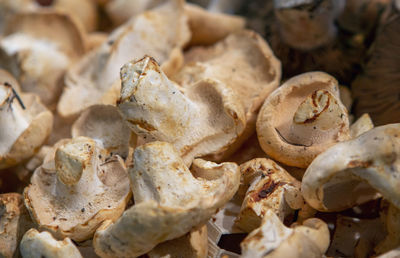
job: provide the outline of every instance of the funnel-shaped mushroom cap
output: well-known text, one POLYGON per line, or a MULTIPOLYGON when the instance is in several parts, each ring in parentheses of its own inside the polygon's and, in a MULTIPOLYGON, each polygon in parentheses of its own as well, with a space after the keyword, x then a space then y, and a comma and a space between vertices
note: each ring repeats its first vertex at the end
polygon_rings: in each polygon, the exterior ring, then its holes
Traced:
POLYGON ((300 209, 304 203, 300 190, 300 183, 287 172, 273 161, 269 159, 254 159, 245 163, 240 166, 242 177, 242 184, 239 193, 246 191, 246 195, 242 204, 240 213, 236 221, 236 225, 241 229, 249 233, 260 226, 263 217, 267 210, 271 210, 283 221, 286 216, 292 213, 296 209, 300 209))
POLYGON ((230 34, 244 29, 245 25, 245 19, 239 16, 234 16, 216 12, 211 12, 204 9, 196 5, 189 3, 185 5, 185 12, 188 17, 189 26, 192 33, 192 36, 189 45, 208 45, 216 43, 218 41, 223 39, 230 34))
POLYGON ((190 34, 184 13, 182 0, 169 0, 163 5, 134 17, 120 28, 112 33, 107 41, 94 51, 90 52, 68 71, 65 81, 66 87, 58 104, 58 112, 63 116, 71 116, 78 113, 85 108, 94 104, 99 104, 102 98, 106 95, 113 85, 118 79, 121 66, 132 59, 139 59, 148 54, 154 57, 169 71, 174 71, 182 62, 181 48, 189 40, 190 34))
POLYGON ((72 127, 72 137, 86 136, 102 143, 103 148, 107 149, 110 153, 117 154, 123 158, 127 157, 129 150, 129 144, 132 133, 130 129, 116 107, 109 105, 95 105, 86 109, 74 123, 72 127))
POLYGON ((18 94, 19 87, 14 78, 6 72, 0 70, 0 169, 10 167, 18 163, 31 157, 45 141, 50 134, 53 123, 53 116, 40 101, 36 95, 30 94, 18 94))
POLYGON ((243 109, 233 91, 218 80, 206 79, 199 81, 185 88, 184 93, 171 81, 164 74, 155 60, 149 56, 138 61, 125 64, 121 70, 121 78, 122 82, 121 97, 118 107, 128 122, 131 129, 137 134, 142 136, 148 141, 160 140, 172 143, 187 164, 191 163, 194 157, 220 152, 235 140, 244 129, 245 121, 243 109))
POLYGON ((78 249, 70 239, 66 237, 63 241, 58 241, 48 232, 44 231, 40 232, 33 228, 26 232, 21 241, 20 248, 22 257, 27 258, 47 257, 58 258, 64 258, 68 257, 73 258, 82 258, 82 257, 78 249))
POLYGON ((340 211, 357 205, 373 198, 377 192, 381 193, 384 197, 397 207, 400 208, 400 183, 399 179, 400 159, 400 124, 393 124, 374 128, 366 132, 355 139, 337 144, 320 154, 310 165, 307 169, 302 181, 302 192, 305 199, 311 206, 320 211, 340 211))
POLYGON ((257 132, 260 144, 263 150, 272 158, 289 166, 302 167, 306 168, 318 154, 322 152, 337 142, 350 139, 348 114, 346 109, 339 99, 339 90, 337 82, 334 78, 325 73, 319 72, 310 72, 294 77, 287 81, 267 98, 260 111, 257 120, 257 132))
POLYGON ((152 142, 136 148, 134 155, 134 167, 130 170, 130 174, 135 201, 135 205, 126 211, 120 219, 113 224, 105 222, 102 227, 97 230, 94 239, 94 246, 97 254, 103 257, 130 256, 138 256, 149 251, 159 243, 182 236, 196 226, 206 222, 218 209, 224 206, 226 202, 232 198, 239 186, 240 174, 237 165, 233 163, 226 163, 218 164, 201 160, 195 162, 195 170, 200 176, 194 177, 172 145, 165 142, 152 142))
POLYGON ((15 16, 6 29, 5 37, 0 40, 0 48, 2 56, 0 66, 5 68, 12 72, 20 82, 24 91, 37 93, 46 105, 54 104, 61 92, 62 86, 61 80, 68 66, 79 58, 84 52, 85 48, 81 32, 76 25, 68 15, 60 13, 43 11, 43 12, 22 13, 15 16))
POLYGON ((62 144, 58 144, 56 151, 50 151, 45 159, 45 163, 35 171, 31 179, 31 185, 24 190, 25 203, 33 218, 40 227, 50 231, 59 238, 68 237, 76 241, 82 241, 91 237, 97 227, 105 220, 115 220, 121 215, 130 196, 129 183, 124 163, 119 156, 110 156, 107 150, 103 149, 102 144, 86 137, 79 137, 71 140, 67 140, 62 144))
POLYGON ((314 218, 304 221, 303 225, 297 225, 293 228, 287 228, 279 219, 273 211, 268 210, 263 219, 261 227, 251 232, 241 244, 242 254, 242 258, 261 258, 266 257, 270 258, 287 257, 305 258, 314 257, 321 257, 326 251, 329 245, 329 231, 328 227, 323 221, 314 218))
POLYGON ((24 232, 33 226, 34 226, 30 218, 29 214, 24 205, 23 200, 21 194, 15 193, 0 194, 0 257, 17 257, 19 252, 18 251, 18 246, 24 232))

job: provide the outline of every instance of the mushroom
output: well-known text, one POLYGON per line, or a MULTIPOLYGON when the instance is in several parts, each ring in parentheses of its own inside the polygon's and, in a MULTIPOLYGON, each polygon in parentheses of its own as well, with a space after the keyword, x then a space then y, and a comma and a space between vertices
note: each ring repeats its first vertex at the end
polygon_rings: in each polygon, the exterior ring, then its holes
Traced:
POLYGON ((44 143, 51 131, 53 120, 53 116, 40 101, 36 95, 30 94, 19 93, 19 85, 12 76, 3 70, 0 70, 0 169, 2 169, 13 166, 31 157, 40 147, 44 143))
POLYGON ((269 210, 273 211, 277 215, 282 222, 286 216, 294 213, 294 210, 299 209, 304 205, 304 201, 301 195, 300 188, 300 183, 287 172, 273 161, 269 159, 261 158, 248 161, 240 166, 242 177, 242 183, 238 193, 245 193, 245 197, 238 217, 235 223, 238 227, 246 232, 250 232, 259 227, 265 213, 269 210))
POLYGON ((35 9, 35 5, 33 1, 31 0, 2 0, 0 3, 0 35, 2 35, 4 31, 4 28, 8 22, 11 17, 17 13, 22 12, 24 12, 35 9))
POLYGON ((31 179, 31 184, 25 189, 24 194, 25 203, 32 217, 41 229, 49 230, 57 238, 69 237, 76 241, 82 241, 90 238, 103 221, 108 220, 115 221, 122 213, 130 196, 129 183, 125 166, 123 160, 117 155, 111 156, 100 141, 82 136, 67 140, 55 145, 54 150, 49 152, 45 158, 43 165, 36 170, 31 179))
POLYGON ((18 246, 23 235, 27 230, 33 226, 33 224, 30 218, 29 214, 24 205, 23 200, 21 194, 15 193, 7 193, 3 194, 0 194, 0 257, 17 257, 19 253, 18 246))
POLYGON ((334 78, 323 72, 311 72, 296 76, 287 81, 270 95, 265 101, 259 113, 257 120, 257 133, 260 144, 265 153, 274 159, 287 165, 297 167, 306 168, 317 155, 338 142, 349 139, 350 135, 349 128, 348 114, 346 109, 339 99, 339 90, 337 82, 334 78))
POLYGON ((188 166, 192 162, 193 158, 222 151, 228 146, 242 133, 245 123, 243 108, 238 103, 237 97, 232 90, 218 80, 208 79, 200 80, 185 88, 183 94, 178 86, 167 78, 153 58, 147 56, 140 60, 129 62, 122 67, 121 74, 122 88, 118 107, 133 131, 147 141, 159 140, 172 143, 188 166))
POLYGON ((210 45, 215 43, 223 39, 228 36, 232 33, 242 30, 245 26, 245 21, 242 17, 220 13, 210 12, 196 5, 189 3, 185 5, 185 12, 188 17, 188 21, 189 25, 192 35, 189 45, 210 45))
POLYGON ((95 105, 86 109, 74 123, 71 130, 73 139, 82 136, 88 137, 102 143, 102 147, 110 153, 117 154, 123 158, 126 159, 128 155, 130 143, 135 140, 131 133, 131 131, 126 122, 121 115, 116 107, 109 105, 95 105))
POLYGON ((352 140, 344 142, 338 143, 319 155, 310 165, 307 169, 304 175, 301 187, 304 199, 314 208, 321 211, 340 211, 358 205, 374 198, 378 192, 396 207, 400 207, 400 198, 398 172, 399 174, 400 132, 400 124, 391 124, 372 129, 352 140))
POLYGON ((382 221, 385 225, 387 233, 385 237, 374 249, 377 254, 381 254, 390 251, 390 250, 400 246, 400 209, 394 205, 389 203, 387 211, 383 213, 381 217, 382 221))
POLYGON ((6 68, 9 71, 21 82, 21 86, 23 91, 36 93, 47 106, 54 105, 63 88, 62 79, 64 74, 69 65, 78 60, 85 50, 85 44, 82 32, 68 15, 61 13, 44 11, 40 12, 22 13, 15 15, 6 28, 4 37, 0 41, 0 67, 6 68))
MULTIPOLYGON (((85 108, 95 104, 104 103, 102 99, 107 97, 108 94, 114 94, 113 85, 120 87, 118 75, 122 65, 131 60, 141 58, 147 54, 154 56, 162 65, 163 69, 171 73, 178 69, 183 60, 181 49, 185 43, 189 40, 190 34, 183 8, 183 1, 179 0, 169 0, 163 5, 134 17, 111 34, 106 42, 103 43, 100 47, 84 56, 78 63, 71 67, 66 75, 65 82, 66 86, 58 104, 57 110, 60 115, 64 117, 70 117, 76 115, 85 108)), ((115 104, 117 99, 108 100, 107 104, 115 104)))
POLYGON ((79 251, 72 241, 68 237, 61 241, 57 241, 49 232, 44 231, 40 232, 32 228, 26 232, 21 241, 20 246, 21 253, 22 257, 27 258, 47 257, 58 258, 63 258, 67 257, 76 258, 82 258, 82 257, 79 251))
POLYGON ((246 258, 271 257, 322 257, 328 248, 330 235, 329 234, 328 226, 321 220, 314 218, 304 221, 302 225, 296 225, 292 228, 288 228, 282 223, 274 212, 270 210, 268 210, 263 218, 261 226, 249 234, 241 244, 242 253, 241 257, 246 258))
POLYGON ((218 164, 202 160, 194 160, 194 176, 189 170, 176 150, 172 145, 166 142, 152 142, 136 147, 134 154, 134 167, 129 170, 135 205, 130 208, 114 223, 107 221, 96 231, 93 242, 96 253, 102 257, 135 257, 148 252, 160 243, 183 236, 193 228, 203 224, 220 208, 224 206, 227 201, 233 197, 239 186, 240 174, 237 165, 233 163, 226 163, 218 164))
POLYGON ((206 258, 208 251, 208 244, 207 227, 208 226, 204 225, 198 229, 194 229, 182 237, 167 241, 158 245, 147 254, 148 258, 167 257, 174 257, 197 258, 206 258))
POLYGON ((373 123, 369 115, 370 114, 363 114, 359 119, 350 126, 350 135, 352 139, 353 139, 366 132, 370 130, 374 127, 373 123))
POLYGON ((252 31, 242 30, 228 36, 223 40, 209 47, 194 47, 185 54, 185 65, 180 72, 173 77, 173 80, 185 88, 197 82, 207 78, 218 80, 223 83, 240 97, 238 104, 243 106, 246 118, 246 128, 242 135, 230 146, 228 150, 219 155, 215 155, 211 158, 218 161, 231 154, 237 149, 254 133, 257 114, 265 98, 274 90, 278 87, 281 75, 281 69, 279 60, 275 57, 268 44, 259 35, 252 31))
POLYGON ((398 98, 400 91, 399 82, 400 78, 398 73, 399 61, 397 57, 397 47, 400 43, 400 37, 398 37, 398 29, 400 25, 400 18, 399 11, 393 11, 389 18, 381 25, 378 31, 373 45, 369 51, 368 62, 364 65, 363 70, 352 83, 352 92, 356 101, 354 110, 357 117, 365 113, 369 113, 375 125, 384 125, 390 123, 396 123, 400 122, 400 103, 398 98))

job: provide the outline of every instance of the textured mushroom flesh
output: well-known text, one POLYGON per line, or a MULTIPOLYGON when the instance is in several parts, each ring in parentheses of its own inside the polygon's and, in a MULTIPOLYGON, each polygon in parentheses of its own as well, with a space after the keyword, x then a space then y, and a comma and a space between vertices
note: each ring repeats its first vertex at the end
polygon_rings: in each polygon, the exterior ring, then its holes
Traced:
POLYGON ((294 85, 292 90, 286 97, 289 101, 283 101, 277 109, 279 110, 279 115, 275 116, 275 127, 278 133, 285 141, 294 145, 309 146, 323 144, 338 141, 348 124, 348 118, 347 111, 335 95, 331 93, 332 85, 328 82, 314 82, 306 87, 303 85, 294 85))

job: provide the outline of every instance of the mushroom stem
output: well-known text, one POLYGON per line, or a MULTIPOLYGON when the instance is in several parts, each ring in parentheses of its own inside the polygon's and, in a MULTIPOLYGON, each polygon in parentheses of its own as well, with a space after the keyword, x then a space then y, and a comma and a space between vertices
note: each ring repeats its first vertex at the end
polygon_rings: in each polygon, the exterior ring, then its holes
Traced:
POLYGON ((81 178, 84 170, 87 170, 88 167, 93 165, 91 163, 95 148, 95 142, 91 140, 84 138, 86 140, 82 140, 82 138, 78 138, 71 141, 64 145, 60 146, 57 150, 55 154, 55 163, 57 176, 60 181, 64 184, 69 186, 76 185, 81 178))
POLYGON ((3 83, 5 84, 0 85, 0 143, 0 156, 4 155, 11 149, 13 144, 24 131, 28 128, 29 124, 29 117, 24 116, 23 105, 15 104, 13 101, 14 97, 18 99, 16 92, 8 83, 3 83))
POLYGON ((344 6, 344 0, 274 0, 275 10, 275 14, 281 37, 284 42, 291 47, 302 50, 309 50, 314 49, 332 42, 336 35, 336 28, 334 24, 334 21, 340 11, 344 6))

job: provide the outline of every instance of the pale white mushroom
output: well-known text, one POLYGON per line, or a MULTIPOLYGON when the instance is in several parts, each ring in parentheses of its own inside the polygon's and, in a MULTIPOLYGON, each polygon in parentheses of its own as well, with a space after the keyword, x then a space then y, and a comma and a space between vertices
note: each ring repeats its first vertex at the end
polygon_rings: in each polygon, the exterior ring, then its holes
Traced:
POLYGON ((180 87, 168 79, 154 59, 150 57, 146 57, 138 61, 129 62, 122 67, 121 71, 122 89, 118 106, 132 130, 147 141, 159 140, 172 143, 188 166, 192 162, 193 158, 222 151, 232 143, 242 132, 244 128, 245 120, 243 109, 238 100, 237 95, 229 88, 218 80, 208 79, 201 80, 185 88, 182 94, 180 87))
POLYGON ((151 142, 136 148, 134 154, 134 166, 130 171, 131 183, 135 201, 135 205, 127 210, 116 223, 106 222, 96 231, 93 243, 97 254, 102 257, 130 256, 134 257, 148 252, 159 243, 182 236, 195 227, 204 223, 235 194, 239 186, 240 174, 237 165, 233 163, 216 164, 202 160, 195 160, 193 175, 186 166, 178 153, 171 144, 164 142, 151 142))
POLYGON ((33 94, 24 94, 19 92, 19 85, 11 75, 0 69, 0 169, 13 166, 29 158, 35 154, 50 134, 53 123, 53 114, 42 104, 37 96, 33 94))
POLYGON ((101 223, 106 220, 115 221, 122 213, 130 197, 129 180, 123 160, 118 156, 113 156, 104 148, 102 143, 86 137, 79 137, 63 141, 55 146, 53 151, 49 151, 42 166, 35 171, 31 179, 31 183, 24 191, 25 204, 30 212, 33 219, 41 228, 50 231, 58 238, 69 237, 76 241, 82 241, 90 238, 101 223))
POLYGON ((269 209, 278 216, 282 222, 286 216, 294 213, 294 210, 299 209, 304 205, 304 201, 301 195, 300 188, 300 183, 287 172, 273 161, 269 159, 258 159, 254 159, 245 163, 240 166, 242 177, 242 183, 238 193, 245 193, 245 197, 242 204, 241 210, 236 222, 238 227, 246 232, 250 232, 259 227, 263 217, 269 209))
POLYGON ((7 193, 5 194, 0 194, 0 257, 17 257, 19 253, 18 247, 21 239, 24 233, 34 225, 31 220, 28 212, 24 205, 23 200, 21 194, 15 193, 7 193))
POLYGON ((267 42, 259 35, 252 31, 246 30, 242 30, 229 35, 224 39, 209 47, 194 47, 185 53, 185 65, 179 73, 173 76, 173 80, 185 88, 197 82, 207 78, 219 80, 239 96, 239 100, 238 104, 242 105, 246 118, 246 127, 243 134, 221 155, 215 155, 212 159, 218 161, 232 153, 246 140, 254 133, 257 114, 266 97, 277 88, 280 82, 281 74, 281 69, 279 60, 275 57, 267 42))
POLYGON ((319 155, 310 165, 305 172, 302 183, 302 190, 303 196, 308 203, 314 208, 321 211, 340 211, 360 204, 374 198, 378 192, 396 207, 400 208, 399 174, 400 160, 400 124, 391 124, 374 128, 354 139, 349 141, 338 143, 319 155))
POLYGON ((329 245, 329 239, 330 237, 328 227, 323 221, 315 218, 306 220, 302 225, 296 225, 292 228, 288 228, 282 223, 274 212, 268 209, 262 221, 261 227, 251 232, 241 244, 242 254, 242 258, 281 257, 302 257, 306 258, 313 257, 321 257, 326 251, 329 245))
POLYGON ((21 254, 23 258, 36 258, 40 257, 63 258, 82 258, 82 257, 79 251, 72 241, 68 237, 61 241, 57 241, 49 232, 44 231, 40 232, 35 229, 31 229, 26 232, 22 239, 20 244, 20 248, 21 254))
MULTIPOLYGON (((85 108, 95 104, 104 103, 102 98, 107 98, 107 95, 113 92, 113 85, 120 88, 119 77, 119 72, 123 64, 133 59, 139 59, 146 55, 150 55, 156 58, 162 65, 163 69, 172 72, 179 68, 183 61, 182 53, 181 53, 183 45, 189 40, 190 34, 183 8, 183 0, 168 0, 165 4, 134 17, 120 28, 116 29, 100 47, 84 56, 78 63, 71 67, 66 76, 65 81, 66 86, 58 104, 58 113, 64 117, 75 115, 85 108)), ((117 99, 108 100, 108 104, 115 104, 117 99)))
POLYGON ((257 120, 257 132, 259 141, 262 148, 269 156, 278 161, 290 166, 306 168, 317 155, 336 143, 350 138, 348 114, 346 109, 339 99, 339 90, 337 82, 334 78, 327 74, 322 72, 309 72, 294 77, 287 81, 270 95, 265 101, 259 113, 257 120))
POLYGON ((43 11, 43 12, 22 13, 15 15, 6 28, 5 35, 0 41, 0 50, 1 54, 0 65, 8 70, 19 80, 24 91, 36 93, 46 105, 54 105, 61 93, 63 85, 62 79, 67 68, 74 62, 84 54, 85 48, 84 38, 82 33, 70 17, 64 13, 43 11))

